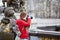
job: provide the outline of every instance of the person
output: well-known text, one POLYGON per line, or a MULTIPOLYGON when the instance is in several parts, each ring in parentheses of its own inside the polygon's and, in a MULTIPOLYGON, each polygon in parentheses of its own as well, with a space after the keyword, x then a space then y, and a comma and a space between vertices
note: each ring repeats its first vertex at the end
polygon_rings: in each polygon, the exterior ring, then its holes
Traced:
POLYGON ((13 8, 14 7, 8 7, 6 8, 5 8, 4 12, 4 16, 8 18, 12 18, 16 20, 16 18, 14 14, 15 14, 15 12, 13 8))
POLYGON ((15 34, 11 33, 10 28, 10 20, 8 18, 4 18, 1 20, 0 31, 0 38, 3 40, 14 40, 14 35, 15 34), (6 35, 7 35, 7 36, 6 37, 6 35))
POLYGON ((4 8, 5 6, 5 2, 7 2, 7 0, 2 0, 3 6, 4 8))
POLYGON ((25 1, 24 0, 20 0, 20 7, 21 7, 25 5, 25 1))
POLYGON ((0 6, 0 14, 4 13, 5 7, 0 6))
POLYGON ((17 24, 19 29, 21 33, 21 35, 19 36, 21 40, 29 40, 29 35, 28 30, 30 26, 31 22, 31 19, 28 17, 27 16, 25 12, 21 12, 20 17, 21 18, 16 20, 16 24, 17 24))
POLYGON ((10 29, 14 35, 14 40, 15 40, 16 34, 13 30, 13 26, 14 28, 16 26, 15 22, 16 18, 14 14, 15 13, 12 7, 9 7, 5 9, 5 18, 8 18, 10 21, 10 29))
POLYGON ((2 37, 0 36, 3 40, 6 39, 6 40, 15 40, 15 37, 16 37, 16 33, 13 31, 13 27, 16 27, 15 19, 16 20, 15 17, 13 17, 14 16, 14 10, 12 10, 12 8, 7 8, 5 9, 4 14, 5 17, 1 20, 1 25, 2 23, 4 24, 2 26, 0 26, 0 33, 2 35, 2 37), (6 37, 6 35, 9 35, 6 37), (4 32, 4 33, 1 32, 4 32), (8 28, 8 30, 7 29, 8 28), (5 34, 3 35, 3 34, 5 34), (6 30, 5 29, 6 29, 6 30), (8 31, 9 30, 9 31, 8 31), (2 33, 2 34, 1 33, 2 33), (4 37, 4 38, 3 38, 4 37))

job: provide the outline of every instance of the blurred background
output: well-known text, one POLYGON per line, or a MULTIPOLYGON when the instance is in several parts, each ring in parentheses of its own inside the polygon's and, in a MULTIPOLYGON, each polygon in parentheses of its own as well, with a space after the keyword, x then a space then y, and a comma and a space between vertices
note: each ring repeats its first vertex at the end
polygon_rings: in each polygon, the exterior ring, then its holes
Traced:
MULTIPOLYGON (((2 11, 2 8, 4 11, 4 8, 9 7, 13 7, 15 12, 15 14, 14 14, 18 20, 19 18, 21 8, 22 9, 24 9, 29 16, 31 17, 32 16, 33 17, 30 29, 29 29, 31 33, 32 29, 33 31, 38 31, 37 27, 41 27, 54 26, 59 26, 60 28, 60 0, 23 0, 24 1, 24 5, 23 3, 24 6, 21 6, 20 2, 21 0, 16 0, 17 6, 13 5, 15 6, 6 6, 8 5, 6 1, 5 5, 3 5, 2 0, 0 0, 0 10, 2 11), (22 7, 23 7, 24 8, 22 8, 22 7), (33 30, 33 29, 34 29, 35 30, 33 30)), ((39 37, 33 36, 32 35, 30 40, 35 40, 39 40, 39 37), (36 38, 37 39, 35 39, 35 38, 36 38)), ((4 17, 4 13, 5 12, 0 12, 0 21, 1 23, 1 19, 4 17)), ((41 31, 40 29, 39 31, 41 31)), ((49 28, 50 30, 50 27, 49 28)))

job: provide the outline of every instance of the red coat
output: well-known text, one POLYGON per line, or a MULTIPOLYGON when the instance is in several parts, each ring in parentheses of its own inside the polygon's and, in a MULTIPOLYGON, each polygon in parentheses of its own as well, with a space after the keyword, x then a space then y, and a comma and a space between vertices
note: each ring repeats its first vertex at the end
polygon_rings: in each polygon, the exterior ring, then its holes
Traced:
POLYGON ((29 28, 31 23, 31 19, 29 17, 27 21, 27 22, 23 20, 20 19, 16 20, 16 24, 17 24, 19 29, 21 33, 20 39, 21 38, 29 38, 29 34, 27 30, 25 29, 28 28, 29 28))

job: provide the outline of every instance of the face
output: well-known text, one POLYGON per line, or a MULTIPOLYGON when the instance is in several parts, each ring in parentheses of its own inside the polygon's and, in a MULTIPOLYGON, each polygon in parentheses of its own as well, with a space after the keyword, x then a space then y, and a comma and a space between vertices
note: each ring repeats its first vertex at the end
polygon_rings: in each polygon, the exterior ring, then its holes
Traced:
POLYGON ((22 15, 22 18, 25 18, 26 16, 27 15, 22 15))
POLYGON ((20 18, 23 19, 27 16, 26 15, 25 13, 21 13, 20 18))

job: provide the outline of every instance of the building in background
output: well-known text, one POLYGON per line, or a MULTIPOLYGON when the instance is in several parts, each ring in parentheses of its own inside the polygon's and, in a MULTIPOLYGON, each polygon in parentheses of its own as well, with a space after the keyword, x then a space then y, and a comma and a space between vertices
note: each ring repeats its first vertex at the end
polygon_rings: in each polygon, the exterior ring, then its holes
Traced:
POLYGON ((59 20, 60 16, 60 2, 59 4, 60 1, 58 0, 27 0, 27 9, 28 13, 33 13, 35 16, 35 18, 58 18, 59 20))

